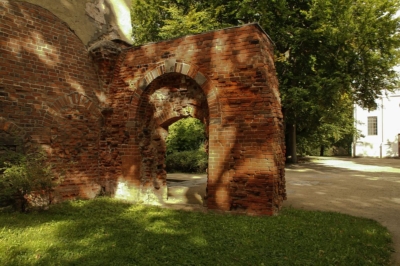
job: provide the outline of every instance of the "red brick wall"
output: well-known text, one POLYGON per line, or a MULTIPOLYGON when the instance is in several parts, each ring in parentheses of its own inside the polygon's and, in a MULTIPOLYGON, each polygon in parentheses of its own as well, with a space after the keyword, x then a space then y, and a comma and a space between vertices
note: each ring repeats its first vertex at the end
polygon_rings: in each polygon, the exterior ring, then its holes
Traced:
POLYGON ((129 47, 123 42, 102 41, 94 45, 88 51, 67 25, 45 9, 31 4, 0 0, 0 144, 26 146, 39 143, 49 154, 51 161, 65 178, 55 193, 56 200, 75 198, 92 198, 100 193, 104 193, 127 199, 161 204, 166 198, 165 143, 168 126, 183 117, 196 117, 206 124, 209 155, 207 208, 254 214, 275 214, 285 197, 283 124, 271 42, 256 24, 222 30, 136 47, 129 47))
MULTIPOLYGON (((122 53, 116 66, 114 79, 110 87, 110 100, 113 112, 106 122, 109 128, 119 128, 119 132, 110 133, 109 138, 114 139, 126 134, 132 137, 123 144, 117 147, 122 168, 118 180, 136 188, 133 193, 139 197, 148 197, 162 202, 164 193, 159 190, 165 182, 165 175, 154 173, 148 169, 156 169, 161 174, 163 159, 157 159, 157 150, 150 140, 152 136, 157 135, 155 129, 163 124, 157 118, 157 110, 143 108, 143 102, 149 103, 149 98, 156 93, 164 94, 164 88, 179 90, 179 80, 183 78, 192 82, 206 100, 207 104, 198 104, 193 96, 187 97, 194 102, 185 101, 185 106, 192 108, 197 113, 204 113, 203 117, 208 129, 209 141, 208 195, 207 202, 208 208, 234 211, 252 214, 273 214, 280 208, 282 201, 285 197, 283 125, 277 80, 273 60, 273 52, 271 42, 256 24, 233 28, 156 43, 128 49, 122 53), (174 73, 177 86, 169 86, 167 77, 174 73), (140 140, 146 133, 150 137, 145 146, 140 140), (150 155, 151 163, 147 160, 150 155)), ((162 107, 171 121, 181 118, 183 113, 172 110, 185 107, 179 104, 172 108, 162 107)))
POLYGON ((84 46, 77 36, 58 18, 43 8, 31 4, 19 2, 11 2, 0 0, 0 132, 12 135, 19 139, 24 139, 25 144, 37 143, 47 150, 53 164, 58 168, 57 173, 65 172, 63 181, 56 191, 56 200, 81 197, 85 198, 92 197, 100 191, 100 187, 95 181, 99 178, 98 159, 98 145, 102 116, 99 109, 99 102, 96 95, 101 95, 97 76, 93 65, 84 46), (19 129, 17 133, 9 128, 19 129))

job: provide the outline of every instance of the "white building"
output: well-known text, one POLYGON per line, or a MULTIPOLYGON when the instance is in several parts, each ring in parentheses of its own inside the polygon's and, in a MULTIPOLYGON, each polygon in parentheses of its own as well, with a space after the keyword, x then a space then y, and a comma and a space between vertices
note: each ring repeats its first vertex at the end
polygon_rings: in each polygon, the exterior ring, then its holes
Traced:
POLYGON ((356 106, 354 111, 354 115, 356 122, 356 128, 360 131, 360 135, 353 145, 353 155, 357 156, 380 157, 399 157, 400 151, 400 90, 395 91, 397 92, 389 93, 387 97, 385 95, 376 101, 378 108, 373 111, 369 111, 356 106))

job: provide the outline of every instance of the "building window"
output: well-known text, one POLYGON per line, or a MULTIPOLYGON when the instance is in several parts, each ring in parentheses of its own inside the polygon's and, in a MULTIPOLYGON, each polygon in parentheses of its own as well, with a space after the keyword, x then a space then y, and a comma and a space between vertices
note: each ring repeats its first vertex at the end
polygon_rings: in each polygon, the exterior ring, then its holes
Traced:
POLYGON ((369 117, 368 118, 368 135, 376 135, 378 134, 377 127, 377 116, 371 116, 369 117))

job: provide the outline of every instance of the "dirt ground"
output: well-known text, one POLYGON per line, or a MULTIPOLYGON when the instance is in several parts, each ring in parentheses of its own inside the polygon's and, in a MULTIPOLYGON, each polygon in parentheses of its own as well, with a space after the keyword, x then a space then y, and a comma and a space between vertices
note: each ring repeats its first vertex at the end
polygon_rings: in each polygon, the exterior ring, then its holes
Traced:
MULTIPOLYGON (((394 265, 400 265, 400 159, 351 158, 335 157, 308 157, 306 161, 293 165, 287 165, 286 170, 286 186, 288 200, 284 202, 283 206, 290 206, 303 209, 312 210, 333 211, 376 220, 388 228, 393 237, 395 252, 393 256, 394 265)), ((168 174, 169 198, 166 205, 178 208, 195 209, 201 209, 206 183, 206 175, 168 174)))
POLYGON ((310 160, 296 165, 291 165, 286 168, 286 182, 288 200, 284 202, 284 206, 291 206, 302 209, 313 210, 333 211, 376 220, 388 228, 393 237, 395 252, 393 255, 394 265, 400 265, 400 159, 352 158, 324 157, 311 157, 310 160))

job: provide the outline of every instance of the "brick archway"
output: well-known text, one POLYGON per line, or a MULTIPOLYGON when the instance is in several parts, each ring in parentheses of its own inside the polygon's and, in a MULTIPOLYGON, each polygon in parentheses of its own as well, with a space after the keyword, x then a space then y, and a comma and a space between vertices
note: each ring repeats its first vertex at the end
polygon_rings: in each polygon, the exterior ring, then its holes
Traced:
POLYGON ((210 116, 207 97, 197 82, 189 76, 176 72, 170 72, 159 76, 152 81, 150 83, 142 95, 137 109, 136 118, 139 123, 136 135, 136 143, 139 147, 142 160, 140 168, 140 180, 143 187, 147 194, 154 194, 158 195, 157 200, 162 202, 166 200, 166 173, 165 168, 166 146, 165 141, 168 134, 168 127, 173 123, 183 118, 192 117, 197 118, 205 124, 207 136, 210 116))
MULTIPOLYGON (((227 29, 129 48, 121 51, 115 64, 112 81, 108 87, 112 112, 106 119, 105 132, 109 132, 105 138, 114 141, 120 157, 120 169, 108 174, 115 177, 116 185, 114 193, 118 198, 155 204, 162 204, 166 197, 164 161, 165 151, 164 139, 169 124, 183 117, 190 116, 197 117, 205 123, 208 130, 209 164, 207 186, 207 208, 258 215, 263 214, 272 215, 278 211, 285 197, 283 119, 281 110, 277 80, 274 67, 272 45, 267 35, 255 24, 227 29), (179 84, 188 84, 192 89, 181 88, 179 84), (195 95, 203 95, 204 100, 195 100, 195 95), (184 101, 177 101, 185 93, 184 101), (204 110, 208 110, 208 115, 201 114, 204 110)), ((100 58, 99 65, 112 62, 100 58)))
MULTIPOLYGON (((172 73, 177 73, 190 78, 196 83, 205 95, 210 109, 214 110, 211 115, 211 118, 220 119, 221 117, 220 108, 217 95, 218 95, 216 88, 212 86, 212 83, 206 75, 199 71, 199 66, 194 64, 181 62, 181 60, 171 59, 167 59, 155 63, 156 66, 150 69, 145 66, 138 66, 144 73, 137 76, 128 74, 126 77, 123 77, 125 85, 129 86, 129 89, 135 93, 132 97, 131 102, 133 106, 137 105, 140 97, 142 94, 154 80, 164 75, 172 73)), ((135 119, 134 115, 129 117, 130 121, 135 119)))
POLYGON ((72 176, 60 188, 63 192, 62 199, 82 197, 93 198, 100 192, 134 201, 143 201, 149 203, 161 203, 164 197, 162 190, 163 180, 162 151, 162 136, 170 123, 182 117, 193 116, 201 119, 207 126, 209 134, 209 159, 207 208, 251 214, 271 214, 277 213, 285 197, 283 120, 274 63, 273 43, 258 24, 250 24, 133 47, 118 40, 101 41, 93 45, 89 51, 61 20, 46 10, 35 5, 20 2, 0 1, 5 18, 0 28, 7 31, 4 42, 14 49, 0 48, 8 60, 0 63, 7 72, 0 80, 0 96, 1 116, 12 121, 18 128, 23 129, 32 141, 48 147, 54 159, 73 163, 70 168, 72 176), (166 95, 173 101, 165 103, 154 98, 166 95), (191 89, 181 90, 180 84, 188 84, 191 89))
POLYGON ((115 182, 115 187, 110 192, 119 198, 154 204, 162 204, 165 198, 165 174, 163 163, 163 137, 169 124, 184 116, 196 116, 196 112, 207 109, 208 115, 200 116, 207 126, 209 135, 209 162, 207 188, 207 208, 258 215, 263 214, 272 215, 278 211, 285 197, 283 120, 280 103, 278 86, 273 59, 273 45, 269 38, 256 23, 242 26, 226 29, 159 42, 136 47, 123 47, 117 51, 109 45, 104 46, 101 53, 95 51, 91 54, 97 63, 100 78, 106 86, 108 104, 101 143, 101 153, 115 152, 111 166, 103 164, 103 175, 115 182), (182 80, 198 90, 193 95, 204 95, 208 108, 196 108, 188 102, 172 105, 176 100, 170 95, 182 92, 179 84, 182 80), (164 103, 162 97, 168 97, 173 101, 164 103), (175 79, 177 85, 172 85, 175 79))
POLYGON ((132 100, 129 110, 129 117, 126 128, 130 136, 134 136, 126 146, 130 153, 124 158, 129 164, 122 164, 123 178, 119 180, 116 192, 116 197, 134 199, 153 204, 161 204, 167 200, 167 193, 165 163, 165 155, 166 149, 165 140, 168 134, 168 126, 182 118, 193 117, 203 122, 208 132, 209 122, 212 117, 219 119, 220 115, 218 102, 206 76, 199 71, 197 66, 179 62, 175 60, 165 60, 158 63, 156 67, 145 72, 135 85, 131 80, 127 82, 136 95, 132 100), (213 106, 214 113, 210 113, 209 106, 213 106), (132 186, 137 188, 132 191, 132 186))
MULTIPOLYGON (((144 77, 139 80, 136 87, 137 88, 136 92, 140 95, 144 92, 148 91, 152 83, 163 83, 162 79, 169 76, 173 79, 177 79, 179 78, 186 79, 185 81, 181 80, 181 82, 175 80, 173 83, 179 86, 182 85, 186 88, 178 87, 180 88, 175 88, 173 92, 180 91, 187 92, 187 86, 196 87, 200 93, 204 94, 205 99, 204 100, 213 112, 210 114, 212 118, 221 118, 220 108, 217 97, 216 88, 213 88, 209 78, 199 71, 199 67, 193 64, 179 62, 174 59, 169 59, 157 63, 157 67, 154 68, 145 72, 144 77)), ((157 117, 160 125, 166 123, 169 119, 173 119, 174 115, 170 112, 164 112, 157 117)), ((197 110, 198 99, 192 99, 192 101, 186 104, 193 106, 193 110, 197 110)), ((197 113, 189 115, 195 117, 197 113)), ((156 84, 160 87, 163 84, 156 84)), ((162 93, 158 95, 164 94, 162 93)))

